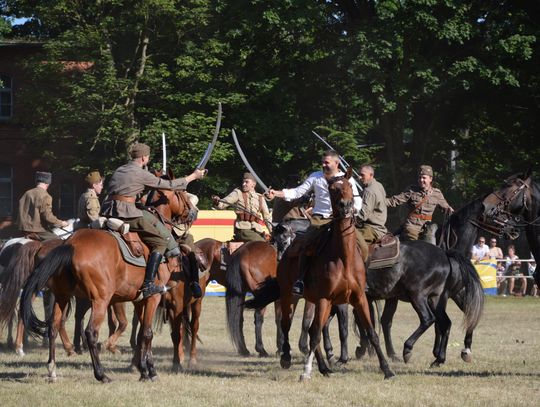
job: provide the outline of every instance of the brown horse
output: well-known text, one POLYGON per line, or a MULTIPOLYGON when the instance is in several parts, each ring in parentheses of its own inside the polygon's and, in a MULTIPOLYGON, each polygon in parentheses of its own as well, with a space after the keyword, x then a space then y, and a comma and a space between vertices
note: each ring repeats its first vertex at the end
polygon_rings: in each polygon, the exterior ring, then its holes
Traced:
MULTIPOLYGON (((45 327, 49 326, 49 352, 48 373, 51 380, 56 380, 55 347, 54 343, 65 311, 71 296, 87 298, 91 301, 91 313, 85 333, 96 379, 103 382, 111 381, 105 373, 100 361, 97 346, 99 330, 104 319, 107 308, 110 303, 133 301, 138 300, 144 277, 144 268, 127 263, 123 258, 116 240, 111 234, 103 230, 81 229, 62 245, 52 250, 29 278, 24 288, 21 300, 21 315, 27 329, 38 335, 45 335, 45 327), (47 284, 55 296, 53 319, 47 323, 38 320, 32 308, 31 297, 47 284)), ((141 374, 141 380, 157 378, 151 349, 152 337, 152 321, 161 296, 155 295, 135 303, 135 310, 141 323, 134 360, 141 374)), ((177 206, 178 195, 173 191, 160 191, 167 199, 162 201, 159 205, 177 206)), ((172 273, 167 264, 161 264, 158 277, 161 283, 167 283, 172 273)), ((174 211, 173 216, 182 215, 174 211)))
MULTIPOLYGON (((233 345, 239 354, 243 356, 249 356, 251 352, 247 349, 243 333, 243 306, 246 293, 255 289, 268 278, 275 277, 277 263, 275 249, 269 244, 265 242, 249 242, 244 244, 231 255, 229 253, 225 243, 211 238, 204 238, 195 243, 200 250, 209 271, 209 279, 214 280, 227 288, 226 300, 227 312, 227 324, 233 345)), ((256 311, 254 315, 256 343, 255 349, 261 357, 269 357, 262 340, 262 325, 264 321, 264 308, 256 311)))
MULTIPOLYGON (((317 359, 319 371, 324 375, 331 373, 323 358, 320 348, 321 331, 328 318, 332 304, 350 303, 360 316, 360 321, 376 351, 385 378, 390 378, 394 376, 381 350, 377 334, 373 328, 369 312, 368 302, 365 293, 366 273, 362 257, 356 242, 353 208, 353 193, 349 181, 352 171, 348 171, 345 177, 336 177, 329 181, 328 186, 332 204, 333 218, 328 231, 319 245, 316 261, 312 261, 305 275, 305 299, 315 304, 315 317, 310 329, 310 351, 306 360, 301 380, 311 379, 312 366, 314 355, 317 359)), ((278 265, 277 280, 269 280, 254 294, 255 298, 245 304, 250 308, 258 308, 280 297, 282 314, 281 325, 284 336, 283 352, 281 358, 281 366, 288 369, 291 364, 290 346, 288 336, 291 324, 292 305, 293 301, 292 286, 298 274, 298 258, 291 246, 278 265)))

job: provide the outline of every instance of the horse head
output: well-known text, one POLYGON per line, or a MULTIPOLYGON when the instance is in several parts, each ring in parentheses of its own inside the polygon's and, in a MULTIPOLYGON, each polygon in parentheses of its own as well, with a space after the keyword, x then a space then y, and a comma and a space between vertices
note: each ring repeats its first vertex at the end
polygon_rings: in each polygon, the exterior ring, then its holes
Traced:
POLYGON ((334 218, 353 218, 354 212, 354 196, 351 184, 350 184, 349 180, 352 174, 351 168, 349 168, 344 176, 337 176, 328 180, 328 188, 331 200, 333 215, 334 218))

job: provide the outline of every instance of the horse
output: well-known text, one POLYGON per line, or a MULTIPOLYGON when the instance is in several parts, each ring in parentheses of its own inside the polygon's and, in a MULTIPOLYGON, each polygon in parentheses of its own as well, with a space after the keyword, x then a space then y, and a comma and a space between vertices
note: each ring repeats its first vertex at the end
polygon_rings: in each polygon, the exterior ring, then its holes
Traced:
MULTIPOLYGON (((26 328, 36 335, 45 335, 45 330, 48 326, 49 346, 48 377, 52 381, 57 380, 54 341, 61 326, 62 317, 72 295, 87 298, 91 301, 91 314, 85 332, 95 378, 102 382, 110 382, 109 377, 105 373, 99 357, 97 342, 99 331, 109 303, 136 301, 140 296, 140 290, 144 277, 144 268, 130 264, 124 260, 115 237, 106 231, 93 229, 78 229, 67 241, 50 252, 31 275, 24 287, 21 299, 20 312, 26 328), (54 294, 55 300, 53 316, 48 322, 39 321, 32 308, 32 296, 46 284, 54 294)), ((133 358, 140 372, 140 380, 153 380, 157 378, 152 352, 152 322, 157 307, 161 299, 160 295, 154 295, 135 303, 135 310, 141 323, 138 335, 137 347, 133 358)), ((157 190, 166 197, 158 204, 178 208, 178 197, 175 191, 157 190)), ((170 264, 161 264, 158 279, 165 285, 171 276, 170 264)), ((145 246, 145 256, 149 254, 145 246)), ((175 217, 181 214, 174 212, 175 217)))
MULTIPOLYGON (((503 233, 508 227, 513 228, 524 228, 525 230, 528 244, 537 264, 540 262, 540 184, 534 180, 530 169, 523 173, 512 175, 504 181, 501 187, 485 197, 483 201, 484 209, 484 217, 489 221, 499 226, 503 233)), ((540 273, 536 272, 533 276, 538 287, 540 287, 540 273)))
MULTIPOLYGON (((324 237, 324 242, 319 244, 316 263, 311 261, 305 275, 305 299, 315 304, 315 317, 309 331, 310 337, 310 350, 304 365, 304 371, 300 380, 311 380, 313 358, 316 357, 319 370, 325 377, 332 372, 324 361, 320 348, 321 331, 328 318, 332 304, 350 303, 360 316, 363 328, 367 330, 370 341, 376 351, 379 361, 379 365, 384 374, 385 380, 394 376, 380 348, 378 337, 371 322, 367 298, 365 294, 366 277, 365 268, 359 248, 357 247, 354 220, 353 192, 349 180, 352 173, 350 168, 345 176, 334 177, 327 182, 332 205, 333 218, 324 237)), ((277 278, 267 280, 254 294, 254 298, 245 303, 248 308, 258 308, 280 298, 281 306, 281 326, 284 337, 280 364, 284 368, 290 368, 291 360, 289 338, 293 297, 292 286, 298 273, 298 253, 293 249, 294 245, 287 249, 278 265, 277 278)))

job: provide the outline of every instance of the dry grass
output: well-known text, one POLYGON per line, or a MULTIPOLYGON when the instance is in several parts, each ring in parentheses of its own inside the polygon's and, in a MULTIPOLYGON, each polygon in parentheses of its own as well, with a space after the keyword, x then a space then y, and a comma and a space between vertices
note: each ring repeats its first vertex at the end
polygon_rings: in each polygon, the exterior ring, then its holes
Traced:
MULTIPOLYGON (((451 405, 494 406, 537 405, 540 394, 540 300, 533 298, 488 298, 483 320, 475 333, 472 364, 466 364, 459 358, 463 337, 460 327, 461 313, 452 303, 448 310, 454 323, 448 349, 448 359, 445 367, 430 369, 433 334, 431 330, 419 339, 410 364, 390 363, 398 377, 390 381, 384 381, 375 357, 364 361, 353 360, 329 378, 324 378, 315 370, 312 382, 300 383, 298 379, 302 369, 302 358, 296 348, 299 325, 298 317, 293 325, 293 367, 289 370, 282 370, 276 357, 262 359, 254 356, 246 358, 236 356, 228 339, 224 321, 225 304, 223 298, 206 298, 204 302, 200 336, 203 342, 199 347, 199 365, 181 374, 171 374, 172 352, 168 328, 155 335, 154 352, 160 380, 156 382, 140 383, 138 374, 127 371, 130 359, 127 334, 120 341, 125 352, 119 355, 103 354, 102 360, 112 383, 104 385, 94 380, 88 353, 67 358, 62 350, 58 350, 59 381, 53 385, 46 381, 47 351, 34 344, 23 359, 4 348, 0 353, 0 399, 2 406, 47 405, 94 406, 187 405, 191 407, 215 405, 222 406, 354 406, 451 405)), ((409 304, 400 303, 394 325, 394 345, 399 348, 416 327, 417 318, 409 304)), ((268 311, 264 332, 266 349, 272 354, 275 350, 275 328, 273 322, 273 311, 268 311)), ((254 348, 252 315, 246 314, 246 332, 247 347, 254 348)), ((353 358, 357 339, 351 334, 349 338, 349 352, 353 358)), ((333 322, 334 346, 338 347, 337 330, 333 322)))

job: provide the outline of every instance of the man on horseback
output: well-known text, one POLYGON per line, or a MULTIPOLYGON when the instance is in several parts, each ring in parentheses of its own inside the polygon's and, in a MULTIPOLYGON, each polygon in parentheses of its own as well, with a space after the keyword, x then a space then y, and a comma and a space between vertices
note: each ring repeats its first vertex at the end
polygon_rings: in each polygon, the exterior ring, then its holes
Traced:
POLYGON ((417 186, 412 186, 406 191, 386 199, 386 205, 389 207, 396 207, 406 203, 410 210, 404 225, 402 226, 401 237, 402 241, 424 239, 427 225, 432 220, 432 216, 437 206, 452 213, 454 210, 448 203, 440 190, 432 186, 433 178, 433 170, 431 166, 427 165, 421 165, 419 171, 419 182, 417 186))
POLYGON ((35 175, 35 179, 36 187, 27 191, 19 200, 19 228, 26 236, 34 238, 41 241, 58 238, 50 229, 53 227, 68 227, 68 222, 58 219, 52 212, 52 198, 47 191, 52 181, 52 174, 49 172, 42 172, 38 171, 35 175))
POLYGON ((90 223, 98 219, 99 217, 101 207, 98 196, 101 194, 103 187, 103 179, 98 170, 93 170, 86 175, 85 180, 88 189, 80 196, 78 203, 77 217, 80 218, 76 228, 89 227, 90 223))
POLYGON ((234 240, 243 242, 254 241, 266 241, 263 226, 258 222, 263 221, 269 226, 271 220, 269 210, 263 195, 255 191, 256 181, 254 177, 250 172, 244 173, 241 188, 236 188, 228 195, 222 199, 217 196, 212 196, 213 206, 219 209, 224 209, 230 206, 234 206, 237 217, 234 226, 234 240))
MULTIPOLYGON (((149 163, 150 147, 142 143, 135 143, 131 148, 130 153, 132 161, 118 168, 111 177, 108 187, 108 194, 102 206, 101 215, 108 217, 115 217, 124 220, 130 227, 130 231, 138 232, 141 239, 150 249, 150 254, 148 258, 142 290, 144 299, 158 293, 163 293, 165 288, 154 284, 157 271, 167 248, 169 248, 169 257, 180 254, 177 244, 170 233, 165 233, 158 225, 159 220, 147 210, 139 208, 135 203, 146 187, 150 188, 172 190, 184 190, 191 181, 201 179, 205 174, 205 170, 197 169, 187 177, 170 180, 160 179, 143 168, 149 163)), ((198 282, 198 270, 191 270, 189 277, 191 281, 190 285, 193 296, 197 298, 203 295, 198 282)))
POLYGON ((357 217, 360 224, 358 230, 361 236, 360 245, 365 262, 368 252, 368 246, 376 242, 388 233, 386 226, 387 215, 386 196, 385 190, 382 184, 377 181, 374 177, 374 170, 372 166, 368 165, 363 165, 360 169, 360 179, 364 187, 363 192, 362 208, 357 217))
MULTIPOLYGON (((310 220, 311 225, 303 239, 305 247, 319 236, 319 231, 326 225, 331 222, 332 210, 330 195, 328 189, 328 181, 334 177, 345 175, 339 169, 339 156, 334 150, 328 150, 323 153, 322 160, 322 171, 318 171, 311 174, 302 184, 295 188, 289 189, 277 190, 269 189, 267 195, 270 200, 276 197, 291 200, 297 199, 305 195, 310 192, 314 192, 314 201, 313 214, 310 220)), ((302 251, 299 258, 299 270, 300 274, 298 279, 293 286, 293 293, 300 296, 304 293, 304 277, 308 260, 308 256, 302 251)), ((361 209, 362 203, 357 186, 352 178, 348 181, 351 182, 354 196, 354 202, 355 212, 358 213, 361 209)))

